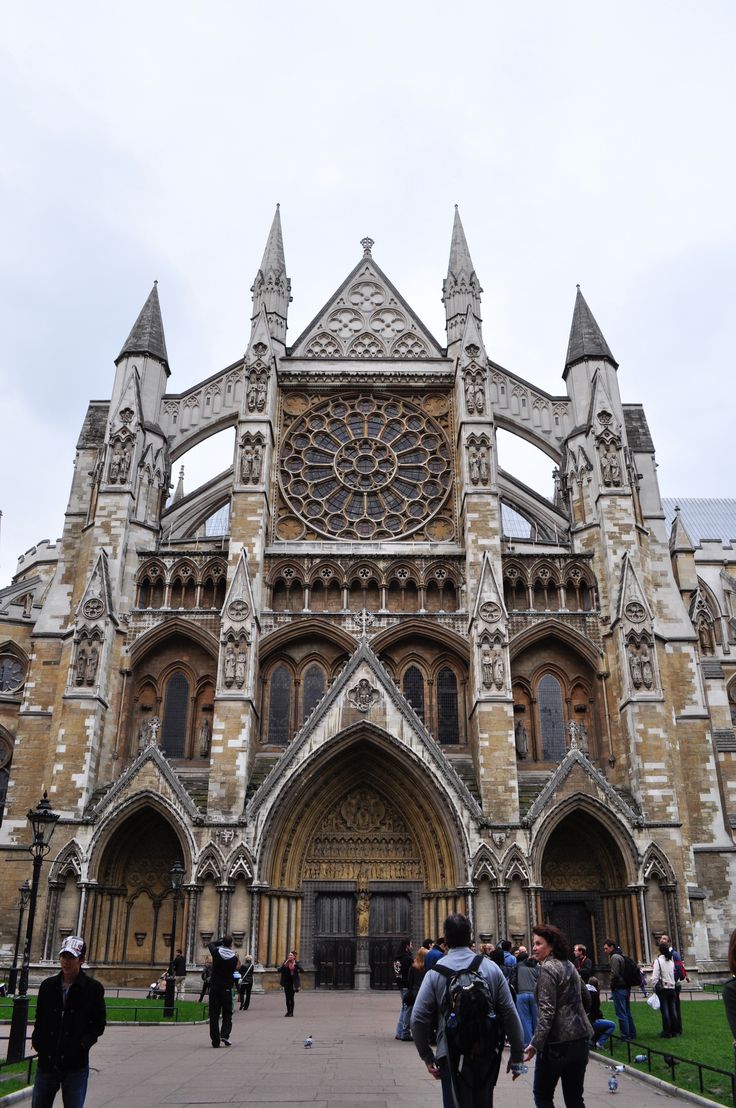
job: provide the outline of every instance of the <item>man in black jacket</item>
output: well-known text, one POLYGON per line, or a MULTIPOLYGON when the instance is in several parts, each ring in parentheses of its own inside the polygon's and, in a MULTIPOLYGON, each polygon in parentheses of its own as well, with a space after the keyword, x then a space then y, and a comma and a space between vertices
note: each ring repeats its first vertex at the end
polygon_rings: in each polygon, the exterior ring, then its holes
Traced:
POLYGON ((33 1091, 33 1108, 51 1108, 57 1092, 61 1088, 65 1108, 82 1108, 85 1100, 89 1071, 89 1050, 103 1033, 106 1025, 106 1014, 103 985, 83 972, 82 966, 86 952, 86 944, 80 936, 70 936, 64 942, 59 953, 61 972, 44 980, 39 989, 31 1044, 38 1055, 38 1066, 33 1091))
POLYGON ((221 1044, 229 1048, 232 1027, 233 1005, 232 991, 234 982, 233 975, 238 968, 239 962, 236 954, 232 949, 233 936, 227 935, 216 942, 212 942, 207 946, 212 958, 212 972, 210 985, 209 1022, 212 1047, 219 1048, 221 1044))

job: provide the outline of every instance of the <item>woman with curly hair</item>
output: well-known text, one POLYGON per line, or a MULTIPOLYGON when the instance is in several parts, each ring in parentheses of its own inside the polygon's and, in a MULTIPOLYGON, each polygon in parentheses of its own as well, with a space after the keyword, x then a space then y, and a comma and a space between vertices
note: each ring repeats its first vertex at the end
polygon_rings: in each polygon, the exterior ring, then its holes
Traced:
POLYGON ((588 1060, 589 1042, 594 1033, 587 1016, 590 1006, 590 997, 574 965, 569 960, 569 944, 566 936, 552 924, 539 924, 533 928, 533 954, 540 966, 536 992, 538 1018, 535 1033, 525 1053, 525 1060, 529 1061, 536 1056, 533 1092, 536 1108, 554 1108, 554 1094, 558 1081, 561 1081, 565 1108, 585 1108, 583 1096, 584 1079, 588 1060))

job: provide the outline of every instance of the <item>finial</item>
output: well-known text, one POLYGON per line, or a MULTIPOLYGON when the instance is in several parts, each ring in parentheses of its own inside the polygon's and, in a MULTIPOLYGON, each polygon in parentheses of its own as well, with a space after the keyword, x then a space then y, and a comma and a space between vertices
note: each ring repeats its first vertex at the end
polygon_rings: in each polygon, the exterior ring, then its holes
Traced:
POLYGON ((674 509, 676 514, 679 514, 681 510, 679 504, 676 504, 674 509))
POLYGON ((374 240, 369 237, 365 237, 359 241, 363 249, 364 253, 363 254, 364 257, 372 257, 372 248, 374 244, 374 240))
POLYGON ((576 285, 577 290, 579 291, 581 286, 580 285, 578 282, 576 285))
POLYGON ((184 476, 184 465, 181 465, 179 473, 179 480, 183 480, 184 476))

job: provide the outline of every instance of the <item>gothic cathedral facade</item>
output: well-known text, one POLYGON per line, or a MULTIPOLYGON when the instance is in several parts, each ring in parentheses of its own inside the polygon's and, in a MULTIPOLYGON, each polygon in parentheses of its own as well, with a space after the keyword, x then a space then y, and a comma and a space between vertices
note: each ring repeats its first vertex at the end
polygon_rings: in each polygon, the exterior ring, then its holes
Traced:
POLYGON ((169 368, 157 287, 153 289, 116 361, 111 400, 90 402, 79 438, 63 538, 24 554, 11 585, 0 592, 0 764, 5 792, 0 852, 19 879, 3 882, 0 942, 6 964, 13 955, 18 884, 30 869, 26 813, 45 787, 60 820, 43 873, 32 960, 52 963, 64 935, 83 932, 98 973, 112 983, 146 983, 169 955, 174 900, 168 873, 177 859, 185 870, 174 939, 194 966, 211 938, 230 930, 241 953, 252 952, 267 988, 288 949, 298 949, 310 985, 385 988, 397 939, 439 934, 448 910, 469 912, 478 940, 528 939, 534 921, 552 919, 601 958, 603 938, 612 934, 642 963, 650 959, 656 934, 665 929, 701 976, 722 968, 736 901, 736 617, 734 549, 690 535, 684 513, 666 514, 658 487, 654 448, 643 409, 620 398, 616 360, 578 289, 560 396, 550 395, 492 361, 483 338, 478 281, 457 211, 445 284, 446 346, 436 340, 375 262, 369 238, 357 265, 292 346, 285 341, 290 292, 278 209, 253 287, 252 330, 244 357, 182 393, 168 392, 169 368), (169 494, 172 466, 189 448, 228 427, 236 432, 232 467, 190 494, 169 494), (545 499, 498 466, 496 429, 513 432, 540 448, 556 464, 554 499, 545 499))

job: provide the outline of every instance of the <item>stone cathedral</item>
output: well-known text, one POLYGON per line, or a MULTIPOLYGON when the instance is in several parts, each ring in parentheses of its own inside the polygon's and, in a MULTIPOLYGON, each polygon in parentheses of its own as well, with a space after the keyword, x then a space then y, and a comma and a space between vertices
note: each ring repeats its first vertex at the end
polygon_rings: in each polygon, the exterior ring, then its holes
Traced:
POLYGON ((80 433, 62 539, 23 554, 11 584, 0 592, 0 770, 3 794, 0 958, 8 965, 14 950, 18 885, 30 872, 28 812, 45 788, 60 819, 42 875, 32 957, 38 973, 70 932, 84 933, 95 972, 109 983, 145 984, 168 959, 173 921, 172 864, 185 867, 174 938, 194 968, 210 939, 230 930, 241 955, 252 951, 264 988, 275 986, 275 967, 295 947, 311 987, 387 988, 397 941, 440 934, 448 910, 469 912, 478 941, 525 940, 538 919, 554 921, 602 961, 602 941, 611 934, 640 962, 651 959, 654 937, 666 929, 700 978, 723 967, 736 892, 736 501, 662 501, 652 440, 642 406, 621 401, 615 358, 578 288, 560 394, 553 397, 495 362, 480 321, 481 289, 457 211, 443 292, 447 338, 436 340, 373 258, 373 241, 364 238, 356 265, 298 339, 287 344, 289 285, 278 209, 252 289, 252 321, 244 355, 184 392, 172 391, 158 290, 154 286, 114 364, 108 400, 90 402, 80 433), (547 500, 498 466, 497 429, 523 437, 555 462, 555 495, 547 500), (232 467, 190 493, 171 484, 172 469, 190 448, 226 428, 235 430, 232 467))

